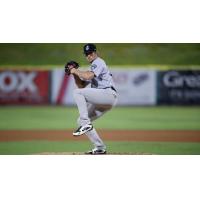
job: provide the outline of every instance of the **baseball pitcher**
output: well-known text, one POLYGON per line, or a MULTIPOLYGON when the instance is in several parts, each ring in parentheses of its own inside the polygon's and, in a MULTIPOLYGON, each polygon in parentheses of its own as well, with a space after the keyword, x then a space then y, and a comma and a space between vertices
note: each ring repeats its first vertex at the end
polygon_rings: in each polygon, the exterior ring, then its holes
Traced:
POLYGON ((68 75, 72 74, 75 80, 77 87, 74 91, 73 96, 78 108, 79 114, 80 115, 77 121, 79 128, 72 134, 77 137, 83 135, 85 133, 93 144, 95 148, 90 151, 86 152, 86 154, 94 154, 92 155, 101 154, 106 154, 106 147, 102 140, 93 126, 92 121, 102 116, 105 112, 109 111, 112 107, 116 105, 117 99, 117 92, 115 88, 112 76, 106 64, 103 59, 98 56, 96 46, 93 44, 86 44, 83 48, 84 53, 87 60, 90 64, 90 69, 87 71, 80 71, 78 62, 72 61, 68 62, 65 66, 65 73, 68 75))

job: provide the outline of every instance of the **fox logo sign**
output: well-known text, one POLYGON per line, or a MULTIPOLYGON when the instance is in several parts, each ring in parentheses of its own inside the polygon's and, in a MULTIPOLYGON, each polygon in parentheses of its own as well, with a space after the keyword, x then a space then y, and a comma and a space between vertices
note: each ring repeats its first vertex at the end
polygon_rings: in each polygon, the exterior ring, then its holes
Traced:
POLYGON ((26 90, 33 93, 33 92, 37 92, 37 87, 34 82, 34 80, 37 75, 37 73, 35 72, 28 72, 30 73, 21 72, 5 71, 0 73, 0 90, 3 92, 8 93, 13 91, 22 92, 26 90))

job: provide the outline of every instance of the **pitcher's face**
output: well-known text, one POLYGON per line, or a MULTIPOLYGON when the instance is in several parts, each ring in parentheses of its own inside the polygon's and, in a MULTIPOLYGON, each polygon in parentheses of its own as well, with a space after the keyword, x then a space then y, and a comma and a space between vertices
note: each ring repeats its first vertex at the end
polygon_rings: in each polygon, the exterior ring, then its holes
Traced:
POLYGON ((97 57, 97 56, 96 52, 92 52, 92 53, 86 55, 86 60, 87 58, 88 62, 92 63, 94 59, 95 60, 97 57))

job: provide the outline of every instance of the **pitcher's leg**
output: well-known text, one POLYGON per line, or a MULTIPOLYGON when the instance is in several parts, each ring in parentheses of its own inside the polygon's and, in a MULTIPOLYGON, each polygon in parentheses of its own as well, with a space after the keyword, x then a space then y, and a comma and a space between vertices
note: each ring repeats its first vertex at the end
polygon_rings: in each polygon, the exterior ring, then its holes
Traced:
POLYGON ((106 149, 106 147, 104 143, 100 137, 99 136, 94 127, 92 130, 86 133, 87 136, 92 143, 96 149, 106 149))
POLYGON ((83 126, 91 123, 88 112, 87 107, 87 103, 90 103, 96 105, 101 105, 108 106, 113 107, 111 106, 115 103, 116 97, 116 96, 112 94, 111 90, 88 88, 84 88, 82 89, 75 89, 73 94, 74 96, 75 101, 78 107, 79 112, 80 116, 80 122, 81 126, 83 126))
MULTIPOLYGON (((92 129, 92 130, 85 133, 91 142, 94 146, 95 148, 100 149, 106 149, 106 147, 102 140, 99 136, 95 128, 92 129)), ((94 108, 96 108, 95 105, 91 104, 88 103, 87 106, 89 117, 91 120, 92 122, 95 119, 100 118, 98 117, 102 116, 103 112, 98 111, 94 108)), ((80 120, 80 116, 77 121, 78 125, 81 126, 80 120)))
POLYGON ((76 102, 79 112, 80 118, 80 126, 82 126, 86 124, 89 124, 90 122, 90 118, 89 120, 88 114, 87 103, 85 98, 83 94, 82 95, 82 90, 80 89, 76 89, 73 94, 75 102, 76 102))
POLYGON ((85 89, 76 89, 74 92, 74 98, 77 104, 80 116, 79 119, 79 124, 81 127, 76 131, 78 132, 73 133, 74 136, 78 136, 84 133, 85 133, 93 144, 94 144, 95 148, 100 149, 104 149, 106 148, 103 142, 100 138, 95 129, 93 129, 89 127, 88 129, 88 125, 90 125, 91 121, 96 119, 103 115, 103 113, 111 108, 115 101, 115 97, 109 90, 88 88, 83 88, 85 89), (98 108, 97 110, 96 106, 97 104, 98 108), (83 127, 85 129, 82 131, 83 127), (83 131, 86 130, 85 132, 83 131))
MULTIPOLYGON (((106 148, 106 146, 98 134, 96 130, 96 129, 92 128, 94 129, 86 133, 87 136, 93 144, 96 149, 100 149, 105 150, 106 148)), ((89 118, 90 118, 92 122, 93 121, 101 117, 104 113, 110 109, 110 107, 104 107, 104 108, 102 107, 101 109, 96 106, 92 104, 88 104, 88 108, 89 118)))

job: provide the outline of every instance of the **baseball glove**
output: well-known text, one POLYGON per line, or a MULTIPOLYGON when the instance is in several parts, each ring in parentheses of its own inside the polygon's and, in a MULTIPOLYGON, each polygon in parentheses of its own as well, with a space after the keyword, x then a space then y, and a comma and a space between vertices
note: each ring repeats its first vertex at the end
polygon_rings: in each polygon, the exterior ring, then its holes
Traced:
POLYGON ((79 68, 79 64, 77 62, 73 61, 69 61, 65 66, 65 72, 68 76, 69 75, 72 73, 70 72, 72 68, 74 68, 78 69, 79 68))

